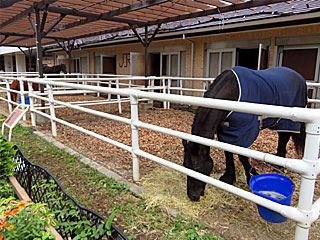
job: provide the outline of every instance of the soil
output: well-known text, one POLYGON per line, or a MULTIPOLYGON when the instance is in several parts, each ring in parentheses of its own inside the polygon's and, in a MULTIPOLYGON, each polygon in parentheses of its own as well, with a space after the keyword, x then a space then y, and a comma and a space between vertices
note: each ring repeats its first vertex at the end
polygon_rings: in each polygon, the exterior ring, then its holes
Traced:
MULTIPOLYGON (((225 202, 200 216, 200 221, 204 221, 207 225, 226 239, 293 239, 295 223, 289 220, 283 223, 277 224, 268 223, 260 218, 255 204, 233 195, 219 192, 225 198, 225 202)), ((85 134, 64 125, 57 124, 57 140, 74 149, 122 176, 132 183, 132 157, 130 153, 98 139, 85 134)), ((131 130, 130 126, 119 122, 88 114, 72 109, 60 108, 55 110, 57 118, 62 119, 76 125, 127 145, 131 146, 131 130)), ((181 143, 181 139, 144 129, 139 129, 139 149, 178 164, 182 165, 183 159, 183 147, 181 143)), ((190 133, 194 116, 192 112, 181 110, 176 104, 175 109, 166 110, 161 108, 155 108, 143 110, 139 108, 139 121, 183 132, 190 133)), ((269 130, 263 130, 258 138, 250 148, 275 155, 277 146, 277 134, 269 130)), ((159 171, 166 171, 166 169, 147 159, 140 158, 140 173, 144 181, 159 171)), ((113 104, 110 108, 106 105, 96 105, 88 108, 130 119, 130 104, 122 104, 122 114, 118 113, 117 105, 113 104)), ((219 177, 224 173, 225 167, 224 155, 222 150, 211 149, 211 155, 214 161, 213 175, 219 177)), ((297 174, 282 170, 296 183, 296 190, 292 202, 293 207, 297 205, 299 190, 300 179, 297 174)), ((251 159, 252 164, 259 173, 270 172, 275 172, 273 167, 251 159)), ((96 100, 98 97, 88 96, 58 97, 62 101, 73 101, 96 100)), ((311 227, 309 239, 320 239, 319 220, 311 227)), ((251 191, 244 182, 244 173, 238 170, 238 182, 235 186, 251 191)), ((288 150, 287 158, 298 158, 291 139, 286 150, 288 150)), ((39 131, 50 133, 51 129, 50 124, 43 124, 35 127, 39 131)), ((320 189, 317 182, 315 194, 317 200, 320 195, 320 189)), ((237 159, 235 168, 242 169, 241 165, 237 159)), ((142 181, 135 184, 141 185, 142 181)))

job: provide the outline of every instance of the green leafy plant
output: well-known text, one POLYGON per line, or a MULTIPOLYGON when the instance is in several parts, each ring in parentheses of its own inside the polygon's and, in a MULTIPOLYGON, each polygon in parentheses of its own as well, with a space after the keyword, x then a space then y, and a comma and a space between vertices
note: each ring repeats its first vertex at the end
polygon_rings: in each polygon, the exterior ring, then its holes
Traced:
POLYGON ((100 224, 98 227, 94 224, 88 220, 84 220, 79 216, 81 215, 80 210, 72 200, 64 200, 62 191, 58 196, 56 191, 57 185, 54 180, 42 179, 44 180, 38 181, 38 184, 33 186, 32 188, 37 188, 44 189, 44 197, 51 206, 60 206, 61 202, 63 202, 64 206, 63 208, 57 207, 57 209, 52 211, 55 215, 56 219, 60 222, 60 226, 63 226, 66 232, 72 232, 76 235, 72 240, 83 240, 98 239, 105 235, 111 236, 111 225, 113 220, 115 216, 115 212, 112 213, 108 219, 104 221, 104 224, 100 224))
POLYGON ((13 143, 5 141, 3 138, 0 138, 0 179, 6 178, 6 177, 14 175, 14 168, 18 166, 20 164, 14 161, 13 160, 13 159, 17 151, 13 149, 14 145, 13 143))
POLYGON ((205 233, 206 227, 203 222, 199 223, 194 223, 191 217, 189 218, 187 223, 185 223, 183 218, 182 217, 178 215, 177 217, 177 221, 175 223, 175 227, 173 228, 171 233, 167 235, 168 238, 173 237, 177 237, 182 240, 223 240, 219 236, 215 236, 211 233, 205 233))
POLYGON ((7 198, 11 196, 14 196, 15 194, 14 190, 11 184, 10 185, 8 181, 5 177, 5 179, 0 179, 0 196, 4 198, 7 198))
POLYGON ((0 240, 4 239, 7 240, 25 239, 42 240, 46 240, 55 239, 55 236, 49 231, 48 233, 45 229, 45 227, 58 225, 54 219, 54 215, 49 211, 45 204, 39 203, 23 203, 19 201, 15 201, 13 197, 10 197, 6 199, 2 198, 0 205, 0 240))

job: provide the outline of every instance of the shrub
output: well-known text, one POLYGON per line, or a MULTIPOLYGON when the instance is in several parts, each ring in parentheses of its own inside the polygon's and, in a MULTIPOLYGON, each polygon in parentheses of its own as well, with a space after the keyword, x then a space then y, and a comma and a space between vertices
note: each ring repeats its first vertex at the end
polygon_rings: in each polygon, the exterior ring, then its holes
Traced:
POLYGON ((13 159, 17 151, 13 149, 14 145, 13 143, 5 141, 5 139, 1 138, 0 139, 0 179, 3 179, 8 177, 14 175, 14 168, 18 166, 20 164, 16 162, 12 160, 13 159))
POLYGON ((15 196, 15 194, 14 190, 12 186, 7 179, 0 179, 0 196, 3 198, 7 198, 11 196, 15 196))

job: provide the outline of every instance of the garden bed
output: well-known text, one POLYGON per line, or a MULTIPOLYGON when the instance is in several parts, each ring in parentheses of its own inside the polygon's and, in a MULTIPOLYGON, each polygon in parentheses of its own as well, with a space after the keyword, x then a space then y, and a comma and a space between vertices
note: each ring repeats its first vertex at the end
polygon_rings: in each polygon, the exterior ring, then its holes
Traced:
POLYGON ((30 162, 24 155, 18 146, 13 146, 17 151, 14 160, 20 164, 15 169, 15 177, 10 177, 10 180, 14 185, 17 190, 17 195, 25 201, 31 201, 35 203, 45 203, 48 208, 55 214, 55 218, 58 223, 57 232, 61 235, 61 239, 83 239, 87 237, 90 239, 126 240, 128 239, 116 226, 111 223, 115 215, 113 215, 106 219, 97 213, 80 205, 77 201, 68 194, 54 176, 44 168, 30 162))
MULTIPOLYGON (((28 195, 24 189, 19 183, 15 177, 13 176, 8 176, 9 180, 13 187, 15 192, 20 200, 20 201, 24 203, 27 202, 29 203, 33 201, 31 199, 28 195)), ((53 235, 54 235, 56 240, 63 240, 63 239, 60 234, 56 231, 53 226, 48 226, 50 227, 46 227, 46 231, 50 232, 51 231, 53 235)))

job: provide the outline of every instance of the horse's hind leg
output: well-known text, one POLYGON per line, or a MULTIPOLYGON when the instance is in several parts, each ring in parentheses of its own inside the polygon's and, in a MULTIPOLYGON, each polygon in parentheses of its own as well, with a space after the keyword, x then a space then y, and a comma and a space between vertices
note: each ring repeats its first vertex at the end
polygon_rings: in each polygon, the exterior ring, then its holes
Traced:
POLYGON ((17 94, 12 92, 10 94, 11 98, 11 101, 16 102, 17 100, 17 94))
POLYGON ((286 147, 291 135, 291 133, 287 132, 278 132, 278 142, 277 153, 276 155, 281 157, 285 157, 286 155, 286 147))
POLYGON ((222 181, 229 184, 233 184, 234 183, 236 179, 235 172, 235 168, 233 156, 233 153, 225 151, 226 165, 226 169, 224 175, 220 177, 220 181, 222 181))
POLYGON ((247 157, 240 155, 239 154, 239 159, 241 162, 244 168, 247 180, 247 184, 249 184, 250 179, 252 175, 258 175, 258 174, 255 168, 251 166, 251 163, 250 165, 249 161, 248 157, 247 157))

